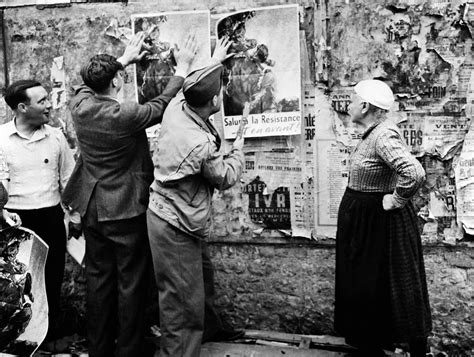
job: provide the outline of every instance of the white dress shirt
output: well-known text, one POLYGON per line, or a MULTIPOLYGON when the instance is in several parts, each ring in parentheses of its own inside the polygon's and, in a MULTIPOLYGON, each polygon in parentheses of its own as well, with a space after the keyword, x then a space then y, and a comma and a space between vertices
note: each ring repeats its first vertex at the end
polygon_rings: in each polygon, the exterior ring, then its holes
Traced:
POLYGON ((60 130, 47 125, 43 125, 35 131, 31 138, 27 138, 16 129, 15 119, 0 126, 0 149, 3 153, 9 172, 5 173, 5 165, 0 166, 0 177, 9 176, 9 200, 6 206, 7 209, 29 210, 56 206, 60 202, 61 194, 74 168, 75 162, 72 151, 69 147, 64 135, 60 130))

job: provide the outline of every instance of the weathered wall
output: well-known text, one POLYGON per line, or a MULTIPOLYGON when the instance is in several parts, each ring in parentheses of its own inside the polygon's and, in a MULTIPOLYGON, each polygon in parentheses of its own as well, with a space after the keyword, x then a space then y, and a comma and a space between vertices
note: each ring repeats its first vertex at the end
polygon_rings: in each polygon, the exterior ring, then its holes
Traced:
MULTIPOLYGON (((470 336, 473 276, 473 250, 469 242, 459 242, 464 233, 457 222, 455 172, 453 164, 459 157, 469 125, 469 82, 466 78, 472 71, 472 19, 461 18, 461 1, 383 1, 301 1, 302 67, 305 98, 303 112, 305 119, 301 136, 248 140, 249 150, 266 154, 276 147, 282 157, 305 167, 301 181, 294 183, 308 190, 303 222, 312 223, 300 228, 301 235, 309 231, 318 241, 292 237, 289 229, 277 230, 252 220, 249 210, 250 195, 246 187, 255 177, 247 171, 242 184, 215 197, 214 222, 211 246, 217 269, 218 302, 228 317, 241 327, 313 334, 333 333, 332 322, 334 267, 334 225, 328 227, 318 226, 320 212, 317 203, 337 206, 337 194, 328 195, 330 203, 318 196, 334 185, 317 168, 327 164, 328 158, 317 151, 325 140, 336 143, 346 155, 357 136, 348 123, 346 111, 348 86, 363 78, 374 77, 390 79, 400 105, 393 115, 404 123, 400 126, 408 139, 419 134, 430 143, 407 140, 424 165, 429 178, 415 201, 420 213, 420 227, 423 231, 428 278, 435 328, 431 343, 434 348, 468 355, 472 347, 470 336), (426 124, 433 111, 441 114, 441 125, 456 123, 454 129, 436 134, 426 124)), ((10 80, 33 77, 41 81, 55 93, 54 125, 64 127, 73 148, 75 144, 74 132, 66 106, 72 86, 79 83, 78 72, 82 63, 93 54, 103 52, 119 55, 124 47, 122 41, 106 34, 105 29, 115 20, 115 29, 130 27, 130 14, 176 10, 210 9, 213 15, 250 7, 294 3, 298 1, 235 1, 230 4, 224 1, 165 1, 154 3, 144 1, 138 4, 84 4, 40 9, 33 7, 4 9, 7 69, 10 80), (57 62, 56 78, 51 78, 54 59, 61 56, 64 62, 57 62)), ((70 261, 64 287, 65 332, 84 331, 84 273, 70 261)), ((333 162, 333 171, 342 176, 344 169, 342 162, 333 162)), ((133 98, 133 85, 125 85, 125 98, 133 98)), ((0 87, 4 86, 5 78, 0 74, 0 87)), ((8 113, 0 121, 9 119, 8 113)))
MULTIPOLYGON (((219 296, 217 303, 229 318, 241 327, 284 331, 295 333, 314 334, 334 334, 332 323, 333 314, 334 276, 335 251, 331 248, 306 244, 293 244, 276 246, 262 245, 253 245, 249 246, 220 244, 213 247, 214 259, 216 265, 219 296)), ((473 346, 471 333, 472 319, 472 303, 474 268, 473 256, 460 248, 425 248, 425 258, 430 297, 434 321, 434 332, 429 341, 434 350, 449 351, 451 355, 468 356, 473 346)))
MULTIPOLYGON (((333 320, 335 248, 331 246, 300 241, 299 243, 275 244, 258 243, 250 244, 229 243, 225 242, 212 244, 211 251, 216 272, 216 304, 227 321, 232 322, 236 327, 312 335, 323 334, 334 335, 333 320)), ((471 356, 473 351, 472 334, 472 298, 474 291, 474 253, 458 247, 425 247, 424 252, 430 300, 433 316, 434 329, 429 341, 432 351, 445 351, 451 356, 471 356)), ((84 271, 70 262, 66 273, 67 277, 63 288, 66 298, 64 305, 64 333, 84 332, 85 317, 84 310, 84 271)), ((157 323, 156 306, 151 295, 149 307, 149 324, 157 323)))

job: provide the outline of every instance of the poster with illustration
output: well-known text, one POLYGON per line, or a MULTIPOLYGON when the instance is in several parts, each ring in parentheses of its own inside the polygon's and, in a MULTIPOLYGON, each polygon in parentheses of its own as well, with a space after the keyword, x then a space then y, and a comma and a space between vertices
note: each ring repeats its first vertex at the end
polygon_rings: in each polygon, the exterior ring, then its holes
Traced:
MULTIPOLYGON (((197 45, 197 52, 193 62, 191 70, 200 68, 209 64, 210 56, 210 16, 209 11, 198 11, 184 12, 167 12, 152 14, 132 14, 132 33, 144 31, 146 35, 145 44, 150 48, 149 52, 140 62, 135 65, 135 88, 137 101, 142 104, 154 98, 162 93, 176 69, 176 61, 174 57, 174 49, 185 45, 188 36, 194 34, 197 45)), ((147 130, 148 137, 157 136, 156 126, 147 130)))
POLYGON ((44 272, 48 249, 48 245, 32 231, 24 228, 1 226, 0 231, 0 352, 21 356, 31 356, 45 338, 48 328, 48 306, 45 287, 44 272))
POLYGON ((235 55, 225 62, 223 101, 223 125, 225 138, 234 138, 242 116, 243 108, 246 102, 250 103, 250 113, 244 137, 255 137, 289 135, 297 135, 301 133, 301 89, 298 5, 284 5, 245 10, 226 15, 217 21, 217 39, 227 36, 233 43, 229 51, 235 55))

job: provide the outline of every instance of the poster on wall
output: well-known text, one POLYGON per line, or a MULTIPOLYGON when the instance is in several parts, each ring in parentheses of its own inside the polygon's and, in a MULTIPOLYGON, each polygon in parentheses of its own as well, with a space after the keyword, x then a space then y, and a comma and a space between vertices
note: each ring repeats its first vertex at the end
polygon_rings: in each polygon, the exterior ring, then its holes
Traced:
POLYGON ((218 39, 226 36, 233 41, 229 51, 235 55, 225 63, 223 102, 222 111, 224 134, 226 139, 234 138, 241 119, 243 108, 246 102, 250 103, 250 113, 245 133, 245 137, 258 137, 288 135, 301 135, 301 79, 298 10, 298 5, 285 5, 246 10, 228 14, 217 21, 217 35, 218 39))
POLYGON ((263 225, 265 228, 288 230, 292 229, 292 215, 294 215, 295 199, 300 197, 299 192, 295 193, 293 186, 301 184, 302 178, 302 165, 300 160, 296 157, 294 152, 254 152, 245 155, 245 170, 242 178, 245 182, 244 193, 248 195, 249 199, 248 211, 252 222, 263 225))
MULTIPOLYGON (((150 48, 150 53, 135 65, 135 72, 134 76, 136 99, 141 105, 162 93, 176 69, 176 62, 173 52, 176 47, 184 46, 188 36, 194 34, 197 44, 197 52, 191 70, 203 67, 209 64, 210 56, 210 16, 209 11, 194 11, 190 12, 167 12, 152 14, 132 14, 132 30, 134 34, 143 30, 146 34, 145 42, 150 48)), ((157 126, 147 129, 148 138, 157 136, 157 126)))
POLYGON ((48 328, 48 306, 44 278, 44 270, 48 249, 47 244, 32 231, 24 228, 8 227, 0 227, 0 234, 0 325, 0 352, 21 356, 30 356, 39 346, 46 335, 48 328))
POLYGON ((317 141, 316 149, 317 163, 318 161, 317 174, 318 183, 315 198, 317 210, 316 219, 316 229, 319 235, 331 237, 335 237, 338 211, 340 203, 348 183, 349 158, 350 148, 335 140, 326 140, 322 139, 317 141))

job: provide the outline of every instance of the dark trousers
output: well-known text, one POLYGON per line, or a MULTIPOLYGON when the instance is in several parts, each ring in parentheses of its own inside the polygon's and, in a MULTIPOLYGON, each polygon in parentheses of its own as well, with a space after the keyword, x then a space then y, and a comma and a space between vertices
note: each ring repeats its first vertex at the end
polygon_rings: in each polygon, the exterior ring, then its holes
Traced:
POLYGON ((203 340, 205 341, 217 333, 224 329, 222 321, 214 306, 215 295, 214 278, 214 269, 209 254, 207 243, 204 240, 201 245, 202 247, 202 264, 205 295, 205 307, 203 340))
POLYGON ((214 293, 213 271, 205 242, 192 237, 159 218, 156 214, 148 209, 147 216, 148 230, 157 286, 158 286, 160 314, 160 326, 162 334, 160 345, 160 356, 183 356, 190 357, 199 356, 204 327, 206 324, 206 333, 213 334, 213 332, 222 328, 220 319, 213 307, 214 293))
POLYGON ((31 210, 8 210, 18 214, 22 221, 22 226, 32 230, 42 239, 47 243, 49 247, 45 270, 45 284, 49 310, 49 326, 47 338, 57 338, 60 331, 58 324, 61 309, 60 302, 61 288, 65 266, 66 239, 66 234, 64 222, 64 213, 59 203, 57 206, 31 210))
POLYGON ((150 258, 145 214, 133 218, 113 221, 99 222, 97 216, 97 211, 95 199, 93 196, 83 221, 83 227, 86 240, 86 254, 85 258, 87 282, 87 309, 89 357, 140 357, 144 355, 145 304, 147 295, 150 258))

